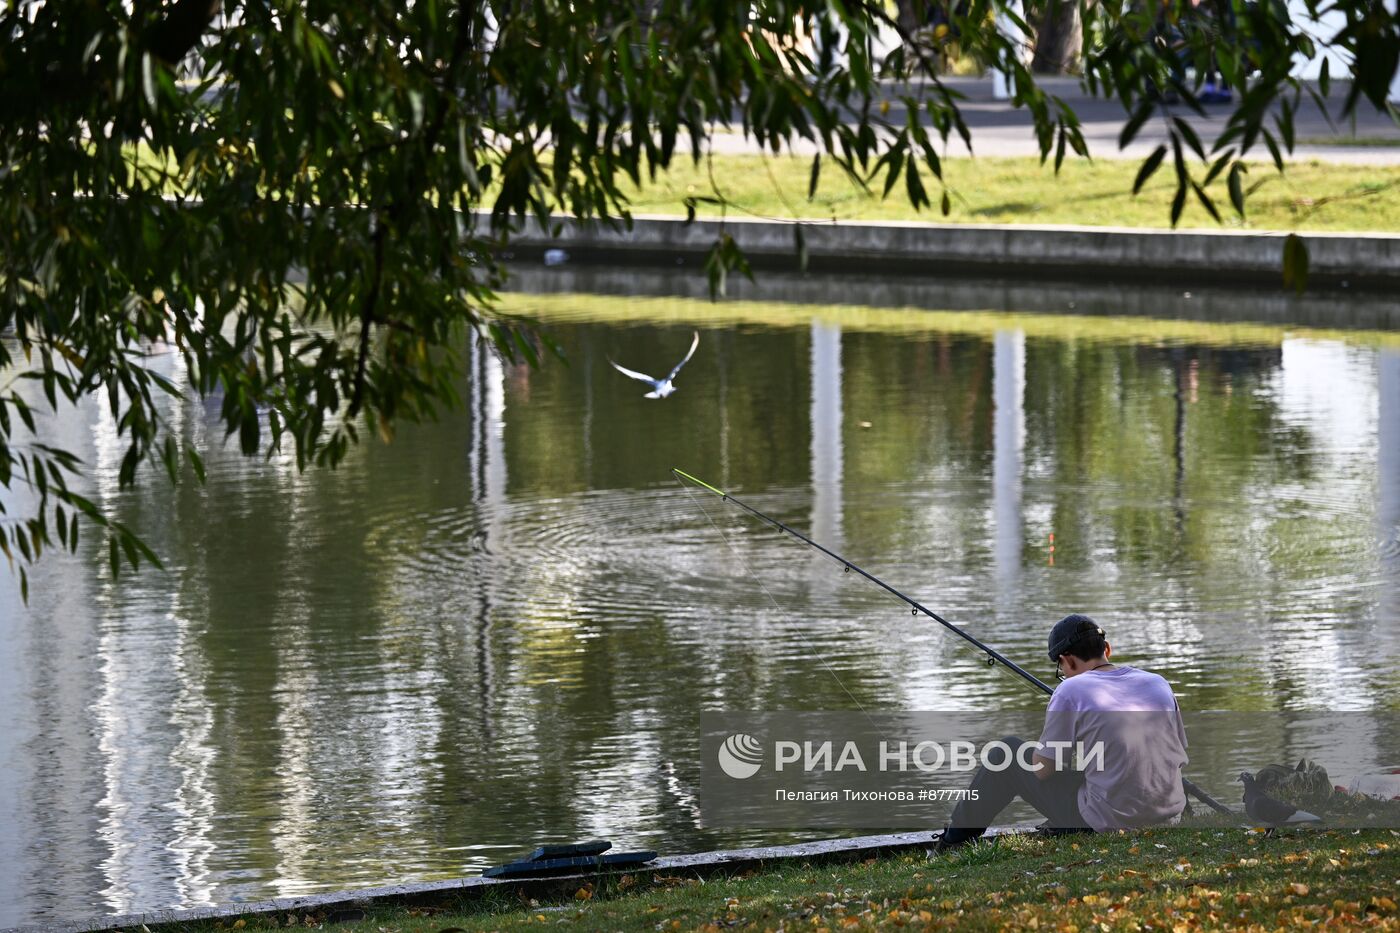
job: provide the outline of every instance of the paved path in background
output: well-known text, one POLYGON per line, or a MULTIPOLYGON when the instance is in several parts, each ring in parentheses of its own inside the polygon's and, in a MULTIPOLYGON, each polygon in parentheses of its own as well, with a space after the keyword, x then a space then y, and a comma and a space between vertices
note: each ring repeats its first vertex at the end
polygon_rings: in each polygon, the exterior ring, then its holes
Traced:
MULTIPOLYGON (((1295 117, 1295 137, 1299 142, 1289 160, 1378 165, 1400 165, 1400 127, 1386 114, 1376 111, 1366 102, 1359 103, 1355 116, 1334 127, 1306 94, 1295 117), (1394 145, 1345 145, 1346 138, 1393 140, 1394 145), (1319 145, 1304 140, 1335 139, 1338 143, 1319 145)), ((951 78, 946 82, 968 98, 960 103, 972 136, 975 156, 1039 156, 1028 112, 992 98, 990 79, 951 78)), ((1091 157, 1098 159, 1142 159, 1168 140, 1168 123, 1166 117, 1155 117, 1142 127, 1135 142, 1123 151, 1118 148, 1118 138, 1126 118, 1121 104, 1087 97, 1074 79, 1050 78, 1042 82, 1048 91, 1063 98, 1078 114, 1091 157)), ((1208 105, 1206 118, 1198 116, 1185 107, 1170 107, 1172 115, 1183 117, 1194 127, 1209 150, 1233 109, 1231 104, 1208 105)), ((758 147, 736 133, 718 133, 714 139, 716 152, 731 153, 758 152, 758 147)), ((1347 89, 1333 85, 1331 100, 1334 110, 1339 111, 1347 89)), ((1261 140, 1251 151, 1250 158, 1268 162, 1270 154, 1261 140)), ((955 139, 947 153, 956 156, 968 154, 960 139, 955 139)), ((803 141, 795 149, 800 154, 811 154, 816 149, 803 141)))

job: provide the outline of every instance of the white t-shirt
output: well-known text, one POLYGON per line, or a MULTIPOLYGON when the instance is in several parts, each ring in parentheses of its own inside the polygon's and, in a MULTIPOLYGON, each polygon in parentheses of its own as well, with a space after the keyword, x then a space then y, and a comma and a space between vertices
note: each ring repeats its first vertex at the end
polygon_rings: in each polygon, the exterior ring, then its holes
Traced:
MULTIPOLYGON (((1179 707, 1169 684, 1161 676, 1122 664, 1109 669, 1089 671, 1061 682, 1049 700, 1045 728, 1039 741, 1050 750, 1049 742, 1068 742, 1086 752, 1085 782, 1078 792, 1078 805, 1085 822, 1097 831, 1143 827, 1168 822, 1181 814, 1186 804, 1181 771, 1187 760, 1185 731, 1179 707), (1101 747, 1101 768, 1094 756, 1095 746, 1101 747)), ((1046 758, 1055 758, 1053 751, 1041 751, 1046 758)))

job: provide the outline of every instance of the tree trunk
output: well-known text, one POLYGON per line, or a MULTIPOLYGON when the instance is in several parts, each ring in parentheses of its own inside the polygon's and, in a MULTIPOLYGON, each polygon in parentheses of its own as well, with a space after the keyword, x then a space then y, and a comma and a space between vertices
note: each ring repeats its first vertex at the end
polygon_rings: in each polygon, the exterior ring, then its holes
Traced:
POLYGON ((1082 29, 1077 0, 1050 0, 1034 25, 1036 36, 1034 54, 1031 65, 1033 72, 1044 74, 1062 74, 1076 70, 1082 50, 1082 29))
POLYGON ((912 32, 922 25, 921 18, 923 3, 916 4, 916 0, 896 0, 897 12, 897 21, 899 25, 907 34, 912 32))

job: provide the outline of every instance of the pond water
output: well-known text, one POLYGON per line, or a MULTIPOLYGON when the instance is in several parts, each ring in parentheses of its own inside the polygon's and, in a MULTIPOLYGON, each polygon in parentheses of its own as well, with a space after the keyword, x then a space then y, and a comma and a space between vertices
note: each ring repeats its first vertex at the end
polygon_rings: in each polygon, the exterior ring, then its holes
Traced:
MULTIPOLYGON (((1121 659, 1166 674, 1187 709, 1400 709, 1400 341, 1387 334, 979 313, 943 313, 557 294, 510 297, 511 309, 539 315, 569 358, 530 370, 472 348, 460 411, 356 448, 338 471, 300 474, 285 459, 244 459, 222 441, 213 403, 171 403, 181 435, 206 453, 208 484, 146 476, 135 490, 117 490, 122 443, 95 407, 51 418, 50 435, 86 457, 94 499, 142 533, 168 566, 111 581, 95 534, 72 556, 52 555, 35 571, 27 608, 12 577, 0 573, 0 814, 0 926, 460 876, 545 842, 605 836, 619 845, 675 852, 780 837, 702 828, 696 806, 698 714, 731 709, 1035 710, 1044 699, 952 636, 793 542, 676 480, 676 466, 811 534, 1048 679, 1044 632, 1063 613, 1088 611, 1106 627, 1121 659), (658 373, 676 363, 699 330, 699 350, 661 402, 607 363, 658 373)), ((1195 776, 1224 793, 1228 774, 1195 776)), ((177 359, 156 360, 178 384, 177 359)))

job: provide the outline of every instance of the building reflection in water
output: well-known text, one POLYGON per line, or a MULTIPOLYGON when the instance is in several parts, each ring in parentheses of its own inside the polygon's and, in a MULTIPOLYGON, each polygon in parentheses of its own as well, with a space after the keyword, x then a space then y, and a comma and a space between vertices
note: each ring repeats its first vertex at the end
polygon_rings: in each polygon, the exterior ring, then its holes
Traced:
POLYGON ((1373 636, 1379 643, 1374 647, 1383 657, 1400 655, 1400 349, 1388 347, 1379 350, 1377 364, 1377 459, 1376 521, 1382 588, 1373 636))
MULTIPOLYGON (((811 324, 811 404, 810 408, 812 509, 810 538, 838 553, 842 551, 843 454, 841 330, 838 325, 815 319, 811 324)), ((821 562, 829 559, 814 553, 821 562)))
POLYGON ((993 364, 994 444, 992 476, 994 541, 992 547, 998 616, 1003 616, 1015 607, 1022 567, 1024 536, 1022 505, 1022 478, 1025 436, 1024 392, 1025 388, 1025 335, 1020 331, 1000 330, 994 337, 993 364))

